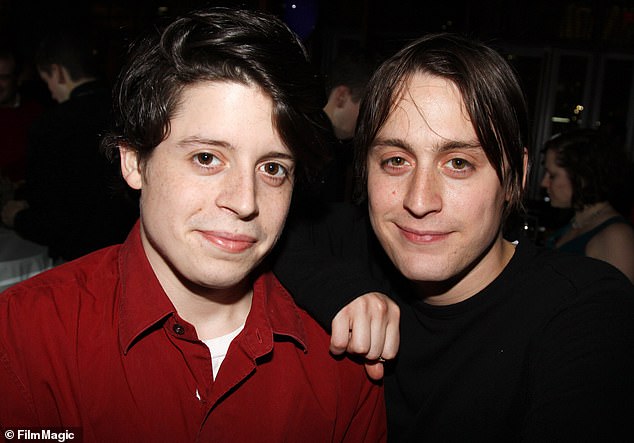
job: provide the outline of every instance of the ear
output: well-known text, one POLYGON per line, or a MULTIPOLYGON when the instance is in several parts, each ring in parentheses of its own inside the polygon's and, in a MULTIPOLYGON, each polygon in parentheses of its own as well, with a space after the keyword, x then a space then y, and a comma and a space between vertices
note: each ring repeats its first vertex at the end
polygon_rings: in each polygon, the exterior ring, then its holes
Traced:
POLYGON ((119 147, 120 157, 121 171, 124 179, 130 187, 136 190, 140 190, 142 187, 143 181, 138 154, 137 151, 123 145, 119 147))
POLYGON ((351 92, 349 87, 344 85, 340 85, 334 88, 333 92, 335 99, 335 103, 337 107, 341 108, 345 107, 346 102, 351 99, 351 92))

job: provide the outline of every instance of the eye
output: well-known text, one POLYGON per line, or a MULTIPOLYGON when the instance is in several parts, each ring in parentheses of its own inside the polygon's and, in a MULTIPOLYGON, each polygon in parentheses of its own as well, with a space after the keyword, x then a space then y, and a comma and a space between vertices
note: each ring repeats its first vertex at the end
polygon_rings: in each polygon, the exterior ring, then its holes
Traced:
POLYGON ((452 168, 458 170, 462 170, 467 168, 471 165, 470 164, 469 162, 463 159, 459 158, 456 158, 449 161, 449 162, 452 168))
POLYGON ((407 160, 406 160, 402 157, 395 156, 387 159, 383 160, 381 164, 384 166, 395 168, 399 168, 404 166, 408 164, 407 160))
POLYGON ((285 167, 278 163, 272 162, 268 162, 262 165, 258 168, 263 172, 270 176, 283 178, 287 176, 288 171, 285 167))
POLYGON ((472 162, 460 157, 455 157, 447 160, 443 165, 443 169, 448 176, 456 178, 465 178, 469 176, 475 172, 475 168, 472 162))
POLYGON ((276 162, 266 162, 258 166, 258 170, 261 174, 265 182, 272 186, 278 187, 285 183, 289 180, 291 174, 289 171, 289 167, 276 162))
POLYGON ((197 153, 194 157, 194 160, 199 164, 203 166, 215 166, 220 164, 220 160, 214 155, 208 152, 197 153))

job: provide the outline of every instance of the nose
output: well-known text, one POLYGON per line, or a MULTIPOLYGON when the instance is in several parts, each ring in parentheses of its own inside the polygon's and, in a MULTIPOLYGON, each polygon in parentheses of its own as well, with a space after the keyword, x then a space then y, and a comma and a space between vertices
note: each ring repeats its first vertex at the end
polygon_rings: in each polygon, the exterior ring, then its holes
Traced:
POLYGON ((540 186, 544 188, 548 188, 550 183, 550 181, 549 177, 547 173, 545 173, 540 183, 540 186))
POLYGON ((239 219, 248 220, 258 216, 257 191, 255 171, 242 171, 236 168, 231 170, 226 171, 225 179, 221 185, 222 189, 218 194, 216 202, 218 207, 234 213, 239 219))
POLYGON ((406 210, 416 217, 420 218, 430 213, 439 212, 442 208, 442 184, 439 175, 429 168, 417 168, 415 172, 411 176, 406 189, 406 193, 403 204, 406 210))

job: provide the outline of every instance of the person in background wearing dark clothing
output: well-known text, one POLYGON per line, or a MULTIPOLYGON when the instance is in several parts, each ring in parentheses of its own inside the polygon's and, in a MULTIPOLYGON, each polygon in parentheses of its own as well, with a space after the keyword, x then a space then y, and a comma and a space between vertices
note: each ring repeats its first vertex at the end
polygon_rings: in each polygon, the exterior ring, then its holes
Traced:
POLYGON ((328 135, 331 159, 327 165, 320 184, 318 194, 324 200, 330 202, 350 201, 352 194, 352 141, 356 126, 361 98, 365 90, 366 85, 372 73, 373 66, 369 58, 362 53, 347 53, 341 55, 332 63, 326 76, 326 82, 327 102, 324 108, 332 129, 328 135))
POLYGON ((329 335, 304 311, 299 309, 269 269, 265 259, 281 234, 295 183, 323 161, 323 146, 314 122, 322 115, 323 91, 299 39, 281 21, 263 13, 221 8, 195 11, 154 30, 135 45, 115 89, 116 127, 102 144, 109 153, 119 152, 121 170, 128 185, 140 191, 140 218, 123 244, 109 247, 59 266, 0 293, 0 426, 6 429, 75 428, 85 443, 94 442, 384 442, 387 436, 383 387, 367 378, 362 365, 348 358, 334 358, 328 351, 329 335))
POLYGON ((55 259, 70 260, 105 246, 121 242, 136 219, 136 205, 120 192, 120 172, 99 151, 100 138, 111 125, 111 90, 98 78, 98 54, 87 35, 63 30, 50 33, 42 42, 36 55, 36 66, 41 77, 46 83, 53 98, 58 104, 46 112, 32 125, 29 136, 28 160, 25 199, 9 201, 3 208, 1 220, 24 238, 48 246, 51 257, 55 259))
POLYGON ((32 122, 43 112, 43 106, 36 101, 27 99, 20 94, 20 86, 23 64, 13 51, 9 48, 0 46, 0 177, 9 180, 12 188, 16 188, 25 180, 26 172, 27 142, 27 134, 32 122))
POLYGON ((554 232, 547 242, 548 246, 564 251, 587 256, 606 261, 620 270, 634 283, 634 230, 625 216, 617 211, 610 201, 627 185, 623 179, 631 180, 631 176, 626 176, 627 160, 625 154, 607 142, 597 130, 583 129, 557 135, 547 142, 544 148, 544 162, 545 172, 541 185, 547 190, 552 206, 558 208, 572 208, 576 213, 567 225, 554 232))
POLYGON ((367 207, 337 209, 312 226, 292 226, 274 271, 298 302, 327 326, 332 321, 332 342, 336 348, 360 351, 378 358, 383 342, 394 348, 394 330, 383 327, 391 304, 385 303, 379 316, 354 308, 376 294, 366 294, 344 307, 350 296, 332 287, 339 278, 351 287, 355 278, 364 291, 374 278, 378 289, 390 294, 400 309, 400 348, 395 359, 384 363, 389 440, 396 442, 521 441, 620 441, 634 435, 634 287, 618 270, 601 261, 538 248, 529 241, 511 242, 501 236, 506 216, 521 206, 527 168, 527 121, 524 97, 511 67, 496 51, 476 41, 449 34, 429 35, 406 46, 382 65, 373 76, 361 105, 356 142, 356 168, 367 186, 367 207), (321 264, 343 259, 338 275, 336 267, 324 274, 321 264), (363 272, 350 272, 351 263, 370 268, 363 272))

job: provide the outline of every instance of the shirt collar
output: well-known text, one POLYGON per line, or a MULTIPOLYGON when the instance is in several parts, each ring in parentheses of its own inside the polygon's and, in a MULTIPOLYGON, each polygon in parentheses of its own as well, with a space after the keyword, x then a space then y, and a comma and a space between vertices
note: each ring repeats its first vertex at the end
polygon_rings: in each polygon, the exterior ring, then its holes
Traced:
POLYGON ((265 272, 257 278, 254 284, 252 305, 242 335, 242 342, 246 349, 254 358, 269 353, 273 346, 274 335, 282 335, 291 338, 306 351, 306 333, 299 309, 286 290, 271 272, 265 272))
MULTIPOLYGON (((126 354, 145 332, 177 312, 160 284, 147 258, 141 242, 140 223, 137 222, 120 250, 118 263, 121 279, 119 311, 119 336, 121 351, 126 354)), ((306 351, 306 335, 299 309, 281 283, 269 272, 264 272, 255 280, 252 306, 245 324, 245 344, 253 354, 263 354, 271 351, 273 344, 273 334, 291 337, 306 351)))
POLYGON ((143 334, 147 330, 175 312, 175 308, 163 290, 146 256, 142 245, 140 233, 140 225, 138 220, 120 250, 118 263, 121 279, 119 311, 119 334, 120 346, 123 353, 127 353, 132 346, 143 334))

